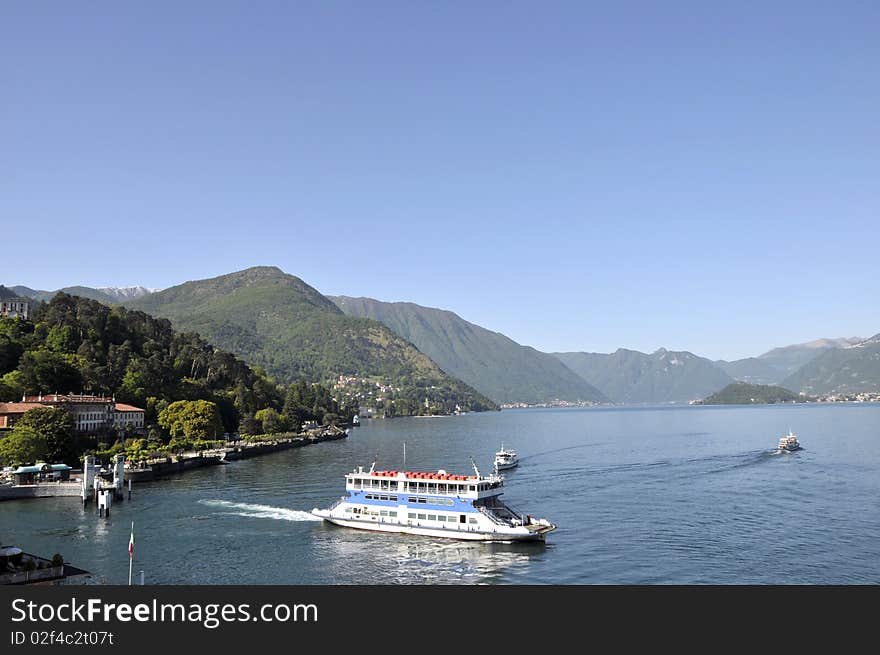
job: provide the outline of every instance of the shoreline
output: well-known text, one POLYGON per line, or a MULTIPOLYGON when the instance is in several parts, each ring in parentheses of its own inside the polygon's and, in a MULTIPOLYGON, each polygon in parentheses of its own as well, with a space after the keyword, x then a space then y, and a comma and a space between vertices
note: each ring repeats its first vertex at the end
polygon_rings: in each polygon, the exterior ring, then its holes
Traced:
MULTIPOLYGON (((157 481, 182 473, 211 466, 224 465, 236 461, 296 448, 305 447, 329 441, 338 441, 348 437, 348 432, 340 429, 339 432, 316 434, 266 440, 195 453, 185 453, 155 462, 144 468, 126 468, 124 478, 135 483, 157 481)), ((63 497, 74 497, 81 498, 81 480, 66 482, 48 482, 29 485, 14 485, 0 486, 0 502, 8 501, 63 497)))

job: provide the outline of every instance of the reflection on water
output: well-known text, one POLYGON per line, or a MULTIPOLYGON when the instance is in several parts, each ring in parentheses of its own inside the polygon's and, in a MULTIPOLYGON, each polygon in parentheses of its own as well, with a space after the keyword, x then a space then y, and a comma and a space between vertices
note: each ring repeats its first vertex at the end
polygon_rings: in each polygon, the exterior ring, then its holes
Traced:
POLYGON ((362 532, 334 526, 328 526, 319 539, 318 552, 329 561, 344 562, 346 567, 345 578, 354 580, 360 577, 363 584, 486 584, 503 581, 504 575, 525 570, 533 558, 545 553, 546 545, 538 543, 509 544, 499 543, 489 544, 429 538, 417 536, 362 532))

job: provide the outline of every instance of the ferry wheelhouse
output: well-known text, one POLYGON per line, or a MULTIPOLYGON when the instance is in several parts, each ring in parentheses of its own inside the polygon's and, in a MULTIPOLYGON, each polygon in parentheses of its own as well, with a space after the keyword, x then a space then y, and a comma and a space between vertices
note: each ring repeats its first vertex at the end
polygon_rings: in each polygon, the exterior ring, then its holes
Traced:
POLYGON ((313 509, 312 514, 337 525, 359 529, 478 541, 542 541, 556 526, 544 519, 517 512, 501 501, 503 479, 498 475, 481 476, 475 466, 475 476, 453 475, 443 470, 431 472, 365 470, 361 467, 345 476, 346 494, 327 509, 313 509))

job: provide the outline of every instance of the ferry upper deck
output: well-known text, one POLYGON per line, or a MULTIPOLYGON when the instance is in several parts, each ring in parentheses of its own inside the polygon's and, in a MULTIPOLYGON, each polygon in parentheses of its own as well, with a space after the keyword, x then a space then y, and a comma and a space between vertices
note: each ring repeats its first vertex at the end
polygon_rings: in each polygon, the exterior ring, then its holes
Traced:
POLYGON ((502 493, 503 480, 497 476, 469 476, 449 474, 442 469, 436 472, 396 471, 364 471, 362 466, 358 469, 346 475, 346 490, 351 491, 369 490, 416 494, 445 495, 476 499, 496 496, 502 493))

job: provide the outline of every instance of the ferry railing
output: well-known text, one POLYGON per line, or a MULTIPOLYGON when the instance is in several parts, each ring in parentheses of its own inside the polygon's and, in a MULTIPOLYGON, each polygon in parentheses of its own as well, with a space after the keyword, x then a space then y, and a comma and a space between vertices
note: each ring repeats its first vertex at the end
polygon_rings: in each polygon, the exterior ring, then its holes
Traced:
POLYGON ((329 507, 328 510, 332 510, 348 499, 344 496, 342 496, 329 507))
POLYGON ((478 508, 481 513, 485 515, 493 522, 498 525, 503 526, 510 527, 512 523, 499 516, 490 510, 484 507, 480 506, 478 508))

